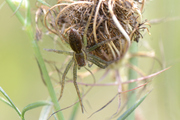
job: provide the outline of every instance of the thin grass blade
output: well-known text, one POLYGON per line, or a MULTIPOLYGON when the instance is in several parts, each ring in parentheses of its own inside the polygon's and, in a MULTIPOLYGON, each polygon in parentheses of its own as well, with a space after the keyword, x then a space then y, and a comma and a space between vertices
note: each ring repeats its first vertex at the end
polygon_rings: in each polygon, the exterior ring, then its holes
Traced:
POLYGON ((137 108, 144 100, 150 92, 147 93, 139 100, 130 108, 120 116, 117 120, 124 120, 137 108))
POLYGON ((7 103, 9 106, 9 103, 11 107, 15 109, 15 111, 19 114, 17 115, 21 116, 21 112, 19 110, 14 104, 10 98, 2 88, 0 86, 0 92, 5 96, 8 101, 6 101, 6 105, 7 103))
POLYGON ((71 115, 69 120, 75 120, 75 118, 77 114, 79 106, 79 103, 78 103, 74 105, 71 115))
POLYGON ((15 14, 21 23, 24 25, 25 25, 25 20, 22 14, 18 10, 16 11, 17 8, 16 5, 15 5, 12 0, 6 0, 7 3, 10 7, 14 13, 15 12, 15 14), (16 12, 15 11, 16 11, 16 12))
POLYGON ((0 101, 1 101, 8 105, 8 106, 12 107, 12 105, 6 100, 2 97, 0 95, 0 101))
POLYGON ((50 5, 43 0, 36 0, 41 3, 42 3, 42 4, 47 6, 50 7, 50 5))
POLYGON ((39 120, 47 120, 50 112, 52 108, 52 105, 47 105, 43 107, 40 114, 39 120))

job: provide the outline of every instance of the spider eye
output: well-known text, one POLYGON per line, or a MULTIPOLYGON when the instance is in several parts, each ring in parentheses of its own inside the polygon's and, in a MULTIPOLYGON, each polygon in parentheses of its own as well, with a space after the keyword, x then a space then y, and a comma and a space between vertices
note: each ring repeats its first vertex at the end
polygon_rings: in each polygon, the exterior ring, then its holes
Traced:
POLYGON ((81 53, 82 45, 82 40, 81 36, 77 30, 72 28, 71 29, 69 33, 69 43, 74 52, 79 53, 81 53))

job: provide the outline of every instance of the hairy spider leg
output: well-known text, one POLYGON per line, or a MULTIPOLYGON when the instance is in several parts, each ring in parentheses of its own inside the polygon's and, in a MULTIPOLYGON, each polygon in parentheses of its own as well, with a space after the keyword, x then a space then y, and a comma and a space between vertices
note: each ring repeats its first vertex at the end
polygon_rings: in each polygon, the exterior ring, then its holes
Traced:
POLYGON ((100 62, 93 59, 88 58, 88 62, 89 61, 101 68, 104 69, 109 65, 107 64, 103 65, 100 63, 98 63, 100 62))
POLYGON ((58 100, 58 102, 61 98, 62 97, 64 88, 65 80, 67 74, 74 61, 74 59, 72 58, 66 67, 66 69, 65 69, 62 77, 61 86, 61 91, 60 96, 58 100))
POLYGON ((88 54, 89 57, 96 61, 98 61, 102 63, 103 64, 109 64, 113 62, 109 62, 104 60, 97 56, 90 54, 88 54))
POLYGON ((108 65, 112 63, 113 62, 108 62, 94 55, 90 54, 88 54, 88 56, 87 60, 88 60, 96 65, 101 68, 105 69, 108 65))
POLYGON ((50 52, 56 52, 56 53, 68 55, 73 56, 73 52, 64 51, 60 50, 50 49, 43 49, 50 52))
MULTIPOLYGON (((60 100, 63 94, 64 87, 65 83, 65 79, 68 72, 73 63, 74 63, 73 72, 73 79, 74 85, 76 89, 77 94, 79 99, 82 111, 83 114, 83 106, 82 99, 81 98, 79 89, 76 80, 77 82, 77 64, 74 59, 76 58, 73 57, 66 67, 66 69, 65 69, 62 77, 61 86, 61 91, 60 96, 58 100, 60 100)), ((54 52, 62 54, 71 55, 72 57, 73 53, 74 52, 60 51, 62 50, 48 49, 44 49, 47 51, 54 52)))
MULTIPOLYGON (((114 61, 109 62, 102 59, 96 56, 91 54, 87 54, 87 60, 93 63, 99 67, 103 69, 104 69, 110 64, 114 62, 114 61)), ((117 39, 119 37, 116 37, 109 39, 105 41, 103 41, 94 45, 86 50, 88 52, 90 52, 103 45, 103 44, 107 44, 106 43, 117 39)))
POLYGON ((78 96, 81 107, 82 113, 84 112, 83 107, 83 105, 80 93, 77 83, 77 67, 78 67, 76 63, 74 61, 73 74, 73 82, 78 96))
POLYGON ((89 52, 90 52, 103 45, 104 44, 106 44, 108 42, 113 41, 119 38, 117 37, 113 37, 115 38, 108 39, 105 41, 99 42, 101 43, 97 43, 86 50, 88 51, 89 52))

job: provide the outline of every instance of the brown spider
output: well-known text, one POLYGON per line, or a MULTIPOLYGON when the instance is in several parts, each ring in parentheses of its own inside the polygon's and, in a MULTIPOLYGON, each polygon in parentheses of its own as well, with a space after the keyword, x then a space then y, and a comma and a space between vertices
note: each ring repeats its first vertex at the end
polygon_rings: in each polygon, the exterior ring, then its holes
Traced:
POLYGON ((115 61, 108 61, 108 62, 94 55, 90 54, 90 52, 94 50, 100 46, 110 41, 117 39, 118 38, 113 38, 106 41, 100 42, 102 43, 97 43, 97 44, 87 49, 84 46, 83 48, 82 38, 78 31, 72 28, 71 27, 69 34, 69 42, 70 46, 74 52, 70 52, 66 51, 51 49, 44 49, 47 51, 54 52, 62 54, 64 54, 68 55, 73 56, 72 58, 66 67, 66 69, 64 71, 62 78, 61 87, 61 91, 59 99, 61 98, 63 93, 65 81, 66 76, 71 66, 74 64, 73 69, 73 80, 75 88, 76 88, 77 94, 79 98, 80 103, 82 111, 83 113, 83 106, 81 98, 79 89, 76 80, 77 82, 77 68, 80 69, 82 67, 86 66, 87 61, 89 61, 94 64, 103 69, 104 69, 110 64, 114 62, 115 61))

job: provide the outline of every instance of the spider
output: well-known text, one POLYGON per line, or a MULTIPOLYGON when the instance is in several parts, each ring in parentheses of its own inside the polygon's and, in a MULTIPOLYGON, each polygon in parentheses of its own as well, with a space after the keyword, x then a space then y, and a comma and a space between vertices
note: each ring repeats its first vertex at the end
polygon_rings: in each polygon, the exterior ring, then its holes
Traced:
MULTIPOLYGON (((73 82, 79 99, 81 107, 82 112, 83 114, 83 105, 82 100, 81 98, 79 89, 76 80, 77 82, 77 69, 81 69, 79 68, 86 66, 87 62, 89 61, 94 64, 103 69, 104 69, 109 65, 115 61, 106 61, 102 59, 97 56, 91 54, 89 53, 102 45, 106 43, 114 40, 118 38, 117 37, 109 39, 105 41, 103 41, 89 48, 88 49, 84 47, 84 45, 82 41, 82 37, 81 36, 77 30, 73 28, 71 28, 69 32, 69 44, 73 52, 64 51, 60 50, 50 49, 45 49, 46 51, 55 52, 60 54, 64 54, 72 56, 72 58, 66 67, 62 76, 61 89, 61 91, 59 99, 60 100, 63 94, 64 87, 65 81, 66 76, 71 66, 73 65, 73 82)), ((89 67, 91 66, 89 65, 88 65, 89 67)))

